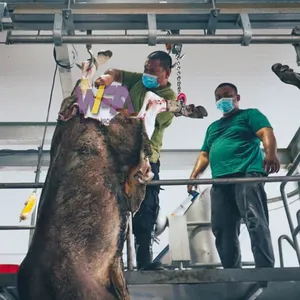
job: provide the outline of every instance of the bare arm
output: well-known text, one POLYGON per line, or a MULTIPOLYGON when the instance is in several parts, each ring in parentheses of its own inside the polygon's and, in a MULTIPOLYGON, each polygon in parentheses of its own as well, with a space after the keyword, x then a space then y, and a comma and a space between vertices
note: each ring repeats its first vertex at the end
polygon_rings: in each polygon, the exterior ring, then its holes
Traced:
POLYGON ((271 173, 277 173, 280 169, 280 163, 277 157, 277 144, 275 136, 272 128, 267 127, 263 127, 265 128, 262 128, 256 132, 257 137, 262 141, 266 155, 265 156, 263 166, 265 171, 270 174, 271 173))
MULTIPOLYGON (((197 159, 192 172, 190 176, 190 179, 196 179, 199 174, 204 172, 208 166, 209 164, 209 157, 208 152, 202 151, 201 151, 197 159)), ((187 188, 188 193, 191 194, 192 194, 193 185, 188 185, 187 188)), ((193 187, 197 188, 197 184, 193 187)))
POLYGON ((262 141, 263 145, 266 155, 275 156, 276 156, 277 152, 277 142, 272 128, 266 127, 263 128, 256 132, 257 137, 262 141))
POLYGON ((190 176, 190 179, 196 179, 199 174, 204 172, 209 164, 209 157, 207 152, 201 151, 197 159, 192 172, 190 176))

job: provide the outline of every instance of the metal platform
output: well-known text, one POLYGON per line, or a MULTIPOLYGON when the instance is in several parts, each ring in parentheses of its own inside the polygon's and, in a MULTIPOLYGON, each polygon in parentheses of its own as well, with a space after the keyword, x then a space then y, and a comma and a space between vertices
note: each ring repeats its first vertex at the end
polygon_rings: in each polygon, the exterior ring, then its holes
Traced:
MULTIPOLYGON (((131 300, 144 300, 148 299, 163 300, 181 300, 185 299, 192 300, 197 300, 201 299, 210 300, 280 300, 284 299, 293 300, 298 300, 300 296, 300 268, 277 268, 273 269, 215 270, 197 270, 175 271, 177 270, 155 272, 151 271, 145 272, 133 271, 124 273, 128 284, 131 296, 131 300), (268 282, 267 288, 264 286, 268 282)), ((16 286, 16 276, 11 274, 0 274, 0 286, 5 287, 11 287, 10 290, 16 286)))
POLYGON ((248 300, 252 299, 263 300, 280 300, 284 299, 295 300, 300 298, 300 268, 277 268, 275 269, 255 269, 233 270, 207 270, 171 271, 149 272, 126 272, 126 277, 133 300, 151 299, 172 300, 182 299, 195 300, 203 299, 216 300, 248 300), (268 285, 265 289, 263 286, 268 281, 268 285))

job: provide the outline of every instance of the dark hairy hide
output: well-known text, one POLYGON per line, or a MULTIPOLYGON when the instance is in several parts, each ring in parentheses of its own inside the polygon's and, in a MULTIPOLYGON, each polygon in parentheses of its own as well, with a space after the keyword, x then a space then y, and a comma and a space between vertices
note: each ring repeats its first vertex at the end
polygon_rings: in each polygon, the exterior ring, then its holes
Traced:
MULTIPOLYGON (((40 200, 36 228, 30 248, 20 267, 18 275, 18 289, 20 300, 103 300, 130 299, 123 271, 122 252, 126 234, 128 212, 143 200, 145 193, 145 185, 137 184, 130 189, 131 194, 125 194, 124 189, 125 181, 132 168, 138 168, 142 157, 151 155, 150 144, 142 121, 138 119, 129 119, 120 114, 116 116, 111 125, 105 126, 93 119, 85 119, 78 114, 66 122, 59 122, 54 133, 51 146, 51 161, 47 176, 40 200)), ((76 98, 72 96, 65 99, 61 108, 61 113, 69 114, 71 110, 71 104, 75 103, 76 98)))

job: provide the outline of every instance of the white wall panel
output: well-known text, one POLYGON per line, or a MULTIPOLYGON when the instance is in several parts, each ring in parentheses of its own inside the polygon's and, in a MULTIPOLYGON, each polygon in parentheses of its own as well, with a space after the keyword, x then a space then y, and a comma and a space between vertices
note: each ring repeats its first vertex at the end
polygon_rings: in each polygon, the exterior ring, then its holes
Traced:
MULTIPOLYGON (((199 148, 202 144, 205 132, 209 124, 221 116, 214 106, 214 89, 220 83, 226 81, 232 82, 238 86, 241 96, 241 108, 256 107, 268 116, 275 129, 279 147, 286 147, 299 126, 300 96, 298 89, 281 83, 271 70, 272 63, 281 62, 296 68, 295 52, 292 46, 286 45, 252 45, 248 47, 242 47, 238 45, 184 45, 183 51, 187 54, 182 61, 182 89, 186 92, 189 102, 204 105, 207 109, 210 116, 203 120, 176 118, 171 126, 166 131, 163 147, 167 149, 186 148, 190 149, 199 148)), ((16 121, 45 121, 50 89, 55 65, 52 55, 52 45, 14 45, 8 46, 0 45, 1 57, 0 87, 2 95, 0 116, 1 122, 16 121)), ((98 49, 110 48, 114 54, 112 58, 98 74, 110 67, 119 68, 135 71, 142 71, 145 58, 152 51, 163 48, 163 46, 151 47, 144 45, 93 45, 95 53, 98 49)), ((57 77, 50 120, 55 122, 62 97, 59 79, 57 77)), ((78 61, 88 58, 84 45, 75 45, 78 55, 78 61)), ((74 68, 73 73, 74 82, 80 75, 80 71, 74 68)), ((176 73, 174 69, 171 80, 176 90, 176 73)))

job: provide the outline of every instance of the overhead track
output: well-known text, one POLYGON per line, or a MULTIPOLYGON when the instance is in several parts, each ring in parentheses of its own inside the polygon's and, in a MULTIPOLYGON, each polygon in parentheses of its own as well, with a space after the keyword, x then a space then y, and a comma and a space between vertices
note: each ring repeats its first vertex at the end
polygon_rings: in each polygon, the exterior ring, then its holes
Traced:
POLYGON ((8 15, 12 20, 2 22, 4 30, 47 30, 52 31, 55 15, 67 11, 71 16, 69 23, 76 30, 84 31, 89 30, 149 30, 149 24, 153 25, 156 18, 156 30, 204 30, 209 34, 213 34, 218 30, 226 30, 243 29, 243 24, 239 21, 241 16, 248 18, 252 29, 290 29, 300 24, 300 1, 238 1, 213 1, 209 0, 195 1, 153 1, 136 1, 132 0, 122 1, 85 1, 71 1, 70 5, 63 1, 6 1, 8 15))
MULTIPOLYGON (((183 44, 236 44, 247 45, 249 41, 246 41, 243 35, 158 35, 152 38, 147 35, 91 35, 89 36, 79 35, 73 36, 61 36, 61 40, 63 44, 148 44, 152 44, 155 40, 156 44, 165 44, 169 43, 172 44, 176 43, 183 44)), ((253 35, 251 38, 251 44, 296 44, 300 43, 300 36, 289 35, 253 35)), ((53 44, 55 38, 51 35, 12 35, 8 34, 7 39, 8 43, 13 44, 53 44)))

